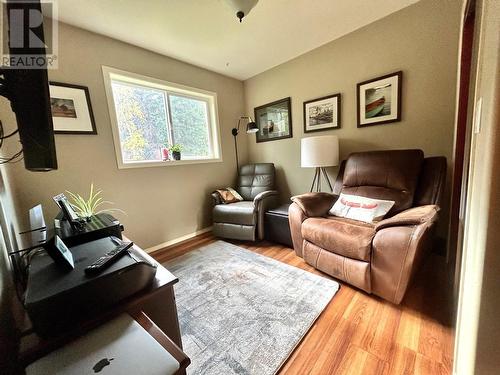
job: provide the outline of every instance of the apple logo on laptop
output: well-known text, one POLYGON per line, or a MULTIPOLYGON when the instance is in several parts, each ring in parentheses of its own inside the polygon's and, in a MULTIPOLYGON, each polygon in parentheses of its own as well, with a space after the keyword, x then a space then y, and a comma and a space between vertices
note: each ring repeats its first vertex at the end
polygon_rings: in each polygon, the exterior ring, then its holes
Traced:
POLYGON ((111 364, 111 361, 115 358, 109 358, 111 359, 105 358, 103 358, 103 359, 97 362, 93 367, 94 373, 98 373, 99 372, 105 367, 111 364))

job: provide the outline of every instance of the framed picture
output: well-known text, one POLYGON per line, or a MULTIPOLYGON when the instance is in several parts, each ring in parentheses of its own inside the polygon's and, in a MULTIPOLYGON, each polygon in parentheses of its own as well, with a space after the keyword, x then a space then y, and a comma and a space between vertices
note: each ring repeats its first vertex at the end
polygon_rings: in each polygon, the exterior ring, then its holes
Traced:
POLYGON ((256 142, 263 142, 277 140, 292 137, 292 126, 291 103, 291 98, 290 97, 260 106, 254 109, 255 120, 259 129, 256 135, 256 142))
POLYGON ((304 102, 304 133, 333 129, 337 129, 341 127, 341 94, 340 93, 304 102))
POLYGON ((363 82, 357 84, 357 126, 360 127, 396 122, 401 120, 402 71, 400 71, 363 82))
POLYGON ((49 86, 50 92, 51 109, 54 127, 54 132, 58 134, 97 134, 94 118, 91 105, 89 91, 87 87, 63 83, 54 82, 50 82, 49 86))

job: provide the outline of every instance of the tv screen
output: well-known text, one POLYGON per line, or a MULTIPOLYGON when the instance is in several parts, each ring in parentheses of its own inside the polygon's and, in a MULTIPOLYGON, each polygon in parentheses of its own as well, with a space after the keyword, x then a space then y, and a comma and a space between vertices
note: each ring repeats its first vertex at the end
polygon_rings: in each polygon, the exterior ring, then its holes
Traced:
POLYGON ((31 32, 43 41, 44 39, 43 22, 34 27, 28 21, 25 26, 21 18, 22 25, 16 24, 20 18, 10 16, 22 12, 27 15, 34 11, 41 15, 40 2, 20 2, 9 0, 7 4, 7 12, 9 28, 9 38, 10 66, 4 67, 3 72, 4 78, 2 88, 2 94, 10 100, 12 109, 16 116, 20 140, 23 150, 25 167, 29 170, 36 171, 46 171, 57 169, 57 161, 50 102, 48 76, 46 66, 26 68, 24 57, 45 55, 45 47, 13 46, 12 42, 13 28, 26 28, 26 36, 31 32))

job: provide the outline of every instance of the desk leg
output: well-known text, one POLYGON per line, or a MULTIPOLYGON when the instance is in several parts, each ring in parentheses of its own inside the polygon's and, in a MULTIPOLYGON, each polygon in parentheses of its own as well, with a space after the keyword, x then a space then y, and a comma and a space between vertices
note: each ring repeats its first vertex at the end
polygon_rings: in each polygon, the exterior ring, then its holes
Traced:
POLYGON ((182 344, 175 297, 173 286, 159 292, 144 302, 141 307, 142 311, 178 346, 182 349, 182 344))

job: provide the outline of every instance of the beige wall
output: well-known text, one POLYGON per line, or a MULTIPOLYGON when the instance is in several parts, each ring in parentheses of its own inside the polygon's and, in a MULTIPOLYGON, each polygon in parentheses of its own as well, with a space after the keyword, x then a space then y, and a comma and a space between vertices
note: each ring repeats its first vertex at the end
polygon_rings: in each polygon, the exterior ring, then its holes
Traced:
MULTIPOLYGON (((492 160, 487 169, 480 172, 487 175, 485 183, 490 185, 490 195, 488 200, 484 202, 480 222, 486 224, 485 253, 480 307, 477 345, 475 366, 477 375, 492 375, 497 374, 500 368, 500 323, 498 317, 500 309, 500 290, 499 286, 500 264, 500 255, 499 251, 500 245, 500 177, 498 173, 500 166, 500 134, 499 130, 500 122, 500 86, 499 65, 500 59, 497 51, 496 64, 489 67, 497 70, 490 70, 485 77, 492 77, 496 74, 496 82, 489 87, 495 87, 495 91, 487 94, 496 96, 491 98, 491 111, 486 119, 490 128, 483 136, 482 143, 489 143, 488 151, 492 160)), ((499 41, 498 32, 500 9, 497 3, 496 8, 497 19, 496 24, 497 35, 496 39, 497 47, 499 41)), ((479 220, 478 216, 472 220, 479 220)), ((482 199, 478 195, 477 200, 482 199)), ((481 191, 485 189, 480 186, 481 191)), ((485 164, 481 162, 477 164, 485 164)))
MULTIPOLYGON (((196 231, 211 225, 209 195, 216 187, 231 185, 235 176, 235 161, 233 141, 230 130, 243 112, 243 83, 239 81, 99 35, 61 23, 59 30, 59 69, 49 72, 49 80, 88 86, 96 122, 98 135, 56 135, 56 141, 59 170, 46 173, 34 173, 24 170, 22 163, 11 166, 17 186, 23 187, 17 191, 21 214, 39 202, 43 203, 47 219, 52 218, 57 210, 51 199, 53 195, 66 190, 87 194, 91 182, 104 191, 105 198, 116 203, 116 207, 123 209, 129 216, 116 215, 125 225, 127 235, 143 247, 150 247, 196 231), (218 163, 118 170, 117 166, 101 67, 103 64, 108 66, 173 82, 216 92, 218 96, 219 117, 221 130, 223 163, 218 163)), ((246 143, 240 139, 240 157, 246 158, 246 143)), ((4 105, 1 118, 14 129, 13 117, 8 122, 4 105)))
MULTIPOLYGON (((422 148, 426 155, 445 155, 451 162, 453 142, 456 76, 460 1, 446 1, 422 0, 422 1, 288 62, 245 81, 246 111, 253 113, 254 107, 288 96, 292 97, 293 138, 257 144, 254 137, 249 138, 249 158, 253 161, 272 161, 277 165, 279 187, 283 192, 283 198, 309 191, 314 170, 300 168, 300 139, 305 136, 303 131, 303 101, 339 92, 342 94, 342 129, 311 133, 306 136, 333 134, 339 136, 341 157, 345 158, 350 152, 379 149, 422 148), (356 124, 356 83, 399 70, 403 70, 402 122, 357 129, 356 124)), ((443 220, 441 232, 445 231, 447 221, 443 220)), ((332 168, 330 172, 335 178, 336 170, 332 168)))
POLYGON ((454 371, 457 375, 492 375, 500 373, 500 323, 499 319, 500 301, 499 277, 500 273, 500 178, 499 173, 500 159, 500 51, 498 47, 500 43, 500 3, 496 0, 478 0, 476 4, 475 33, 475 45, 478 52, 476 82, 471 88, 474 103, 481 99, 482 105, 481 114, 474 110, 474 123, 468 124, 478 131, 472 134, 465 216, 465 222, 461 269, 460 291, 456 332, 454 371), (480 119, 479 126, 476 119, 480 119))

